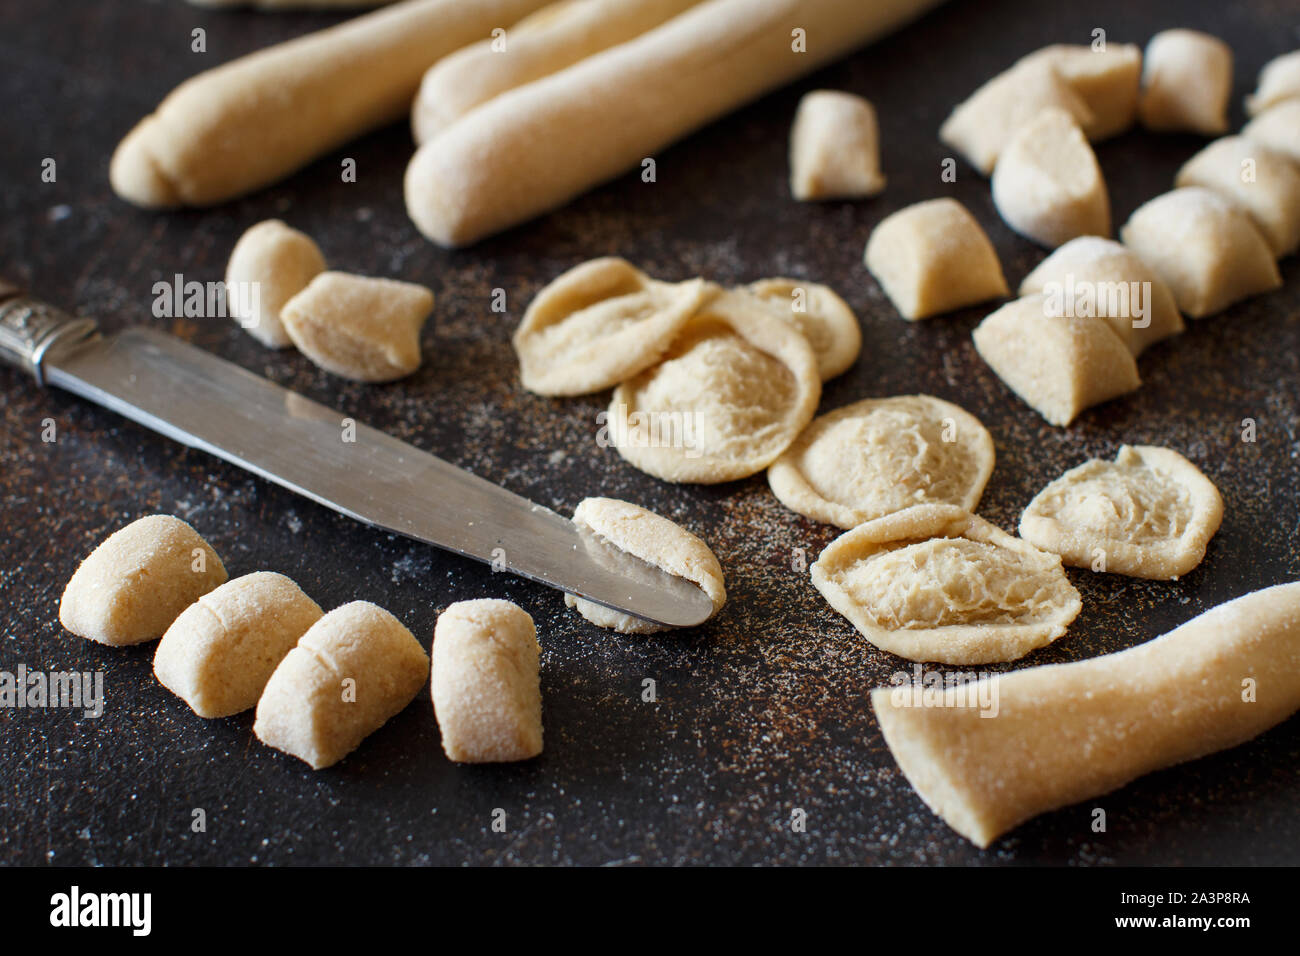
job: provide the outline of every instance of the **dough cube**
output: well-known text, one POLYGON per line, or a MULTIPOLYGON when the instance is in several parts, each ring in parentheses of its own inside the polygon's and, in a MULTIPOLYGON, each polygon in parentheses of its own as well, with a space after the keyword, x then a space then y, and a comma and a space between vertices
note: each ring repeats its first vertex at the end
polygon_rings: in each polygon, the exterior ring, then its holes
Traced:
POLYGON ((1157 273, 1130 249, 1113 240, 1086 235, 1063 245, 1026 276, 1018 290, 1021 296, 1044 293, 1048 312, 1055 315, 1095 316, 1106 320, 1135 357, 1155 342, 1183 332, 1185 326, 1171 291, 1157 273))
POLYGON ((875 227, 865 249, 865 263, 902 316, 913 321, 1007 295, 1009 290, 994 247, 974 217, 956 200, 942 198, 918 203, 889 215, 875 227))
POLYGON ((413 373, 421 363, 419 333, 434 305, 432 291, 418 284, 335 272, 323 272, 285 305, 280 314, 290 337, 299 350, 320 367, 342 377, 365 382, 387 382, 413 373))
POLYGON ((1254 117, 1275 106, 1288 100, 1300 99, 1300 49, 1277 57, 1265 64, 1260 72, 1255 93, 1246 97, 1245 103, 1247 114, 1254 117))
POLYGON ((800 100, 791 134, 790 153, 792 193, 797 200, 852 199, 874 196, 884 188, 885 180, 880 171, 878 123, 873 105, 863 97, 839 91, 821 90, 808 93, 800 100))
POLYGON ((227 572, 214 550, 188 524, 170 515, 154 515, 138 519, 110 535, 78 567, 63 592, 59 612, 61 625, 75 635, 112 646, 132 645, 159 638, 185 608, 227 579, 227 572))
POLYGON ((281 311, 286 303, 326 268, 324 257, 316 244, 310 237, 278 220, 266 220, 251 227, 240 237, 231 255, 225 276, 229 312, 245 330, 269 347, 282 348, 290 346, 292 342, 281 320, 281 311))
POLYGON ((1234 204, 1205 188, 1186 187, 1155 197, 1136 210, 1121 231, 1122 241, 1160 274, 1173 293, 1180 309, 1193 319, 1212 315, 1251 295, 1278 288, 1283 283, 1269 245, 1246 214, 1234 204))
POLYGON ((940 140, 958 151, 985 176, 990 175, 1001 151, 1019 127, 1036 116, 1043 108, 1056 107, 1070 113, 1085 129, 1094 122, 1094 116, 1084 101, 1064 80, 1051 63, 1040 60, 1017 65, 988 81, 966 100, 956 107, 940 129, 940 140))
POLYGON ((531 616, 510 601, 485 599, 458 602, 448 607, 437 619, 432 652, 432 698, 446 756, 454 762, 479 763, 525 761, 540 754, 543 748, 542 709, 539 670, 540 650, 531 616))
POLYGON ((1015 231, 1044 246, 1055 247, 1081 235, 1109 235, 1111 227, 1109 198, 1098 162, 1083 132, 1069 112, 1049 107, 1020 127, 1003 149, 992 175, 992 194, 999 213, 1015 231))
POLYGON ((1020 64, 1049 63, 1061 78, 1085 103, 1092 115, 1092 120, 1083 127, 1090 141, 1098 141, 1122 133, 1136 122, 1142 62, 1141 50, 1135 44, 1108 44, 1099 50, 1087 45, 1054 44, 1031 53, 1020 60, 1020 64))
POLYGON ((159 643, 154 660, 154 672, 159 682, 185 701, 200 717, 211 718, 228 716, 255 707, 273 671, 304 634, 324 613, 289 577, 271 572, 256 572, 231 580, 198 599, 176 618, 159 643))
POLYGON ((1044 295, 1032 295, 1013 301, 986 317, 972 333, 977 352, 1009 388, 1053 425, 1067 426, 1082 410, 1136 389, 1141 384, 1133 355, 1105 321, 1098 318, 1050 315, 1044 295))
POLYGON ((1209 135, 1223 134, 1228 127, 1226 110, 1232 87, 1233 57, 1230 48, 1215 36, 1187 29, 1169 29, 1156 34, 1149 42, 1145 54, 1139 109, 1140 120, 1146 128, 1156 131, 1185 131, 1209 135))
POLYGON ((1260 113, 1242 129, 1241 135, 1287 157, 1293 163, 1300 164, 1300 97, 1283 101, 1260 113))
POLYGON ((254 733, 263 743, 299 758, 315 769, 332 766, 357 748, 364 739, 406 707, 423 686, 428 670, 428 656, 407 628, 390 613, 374 604, 359 601, 340 606, 315 622, 275 668, 257 705, 254 733))
POLYGON ((1300 172, 1287 157, 1243 136, 1226 136, 1211 143, 1185 163, 1176 176, 1175 187, 1201 186, 1219 193, 1246 211, 1268 243, 1275 257, 1290 255, 1300 246, 1300 172))

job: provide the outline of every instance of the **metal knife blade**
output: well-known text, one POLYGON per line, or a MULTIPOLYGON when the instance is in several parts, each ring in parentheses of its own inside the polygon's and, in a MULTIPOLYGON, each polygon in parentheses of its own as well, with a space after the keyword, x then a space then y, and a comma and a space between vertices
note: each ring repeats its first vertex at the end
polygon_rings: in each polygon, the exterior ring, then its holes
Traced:
POLYGON ((206 451, 361 522, 447 549, 607 606, 669 626, 686 627, 702 623, 712 612, 712 602, 699 587, 615 548, 556 513, 377 430, 357 423, 352 441, 345 441, 344 415, 159 331, 139 327, 49 350, 25 364, 41 379, 113 410, 175 440, 206 451))

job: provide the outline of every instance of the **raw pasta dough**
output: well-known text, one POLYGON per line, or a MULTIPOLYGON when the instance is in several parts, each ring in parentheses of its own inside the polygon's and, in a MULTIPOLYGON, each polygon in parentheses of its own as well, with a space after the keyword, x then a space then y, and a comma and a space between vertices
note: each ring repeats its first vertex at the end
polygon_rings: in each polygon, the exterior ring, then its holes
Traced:
POLYGON ((848 370, 858 358, 861 348, 861 330, 857 317, 841 297, 825 285, 790 278, 769 278, 752 283, 743 290, 771 304, 806 337, 816 357, 819 375, 824 382, 848 370))
POLYGON ((924 395, 862 400, 815 419, 768 471, 768 480, 776 497, 794 512, 846 529, 917 504, 932 503, 952 504, 974 512, 993 468, 995 455, 991 436, 976 418, 954 404, 924 395))
POLYGON ((1105 319, 1135 357, 1155 342, 1182 332, 1185 326, 1172 293, 1157 273, 1132 251, 1120 243, 1100 237, 1084 236, 1066 243, 1041 262, 1021 283, 1018 293, 1023 297, 1043 293, 1048 314, 1094 316, 1105 319))
POLYGON ((1300 164, 1300 97, 1281 102, 1260 113, 1242 129, 1241 135, 1251 141, 1259 143, 1288 158, 1294 163, 1300 164))
POLYGON ((842 614, 876 647, 912 660, 960 664, 1012 661, 1061 637, 1081 609, 1081 598, 1063 573, 1060 557, 1044 552, 954 505, 924 504, 868 522, 840 536, 825 549, 811 569, 813 583, 835 610, 842 614))
POLYGON ((1173 293, 1180 309, 1193 319, 1212 315, 1247 297, 1280 287, 1282 282, 1272 250, 1244 211, 1212 191, 1198 187, 1186 187, 1156 197, 1137 209, 1121 230, 1121 240, 1161 275, 1173 293))
MULTIPOLYGON (((574 512, 573 520, 617 548, 674 575, 694 582, 711 598, 715 615, 726 602, 726 593, 722 570, 717 558, 703 540, 670 520, 631 503, 609 498, 587 498, 582 501, 574 512)), ((593 624, 625 634, 648 634, 667 630, 664 626, 611 609, 567 593, 564 602, 593 624)))
POLYGON ((1277 57, 1265 64, 1260 73, 1256 91, 1245 98, 1247 114, 1253 117, 1278 104, 1293 99, 1300 99, 1300 49, 1277 57))
POLYGON ((59 617, 62 626, 78 636, 112 646, 131 645, 159 638, 184 609, 204 594, 225 582, 228 574, 214 550, 188 524, 170 515, 153 515, 138 519, 113 533, 82 562, 66 585, 60 602, 59 617))
POLYGON ((1043 48, 1021 58, 1020 64, 1043 62, 1051 65, 1064 82, 1082 99, 1093 118, 1083 127, 1090 140, 1097 141, 1116 135, 1130 128, 1136 122, 1142 62, 1141 50, 1135 45, 1108 43, 1100 50, 1084 45, 1055 44, 1043 48))
POLYGON ((712 483, 741 479, 763 470, 784 451, 814 415, 821 391, 816 359, 806 339, 783 318, 747 294, 724 293, 694 315, 673 342, 662 363, 625 382, 614 391, 608 415, 609 441, 631 465, 666 481, 712 483))
POLYGON ((318 246, 310 237, 278 220, 265 220, 247 229, 234 247, 226 271, 227 295, 231 314, 245 330, 267 346, 281 349, 293 344, 281 320, 281 311, 286 303, 326 269, 326 262, 318 246))
POLYGON ((1200 186, 1216 192, 1235 203, 1249 214, 1254 224, 1267 241, 1274 256, 1281 257, 1291 254, 1300 246, 1300 172, 1287 157, 1243 136, 1227 136, 1214 141, 1186 162, 1176 175, 1175 187, 1200 186))
POLYGON ((1300 709, 1300 582, 1259 590, 1214 608, 1163 636, 1120 652, 1079 662, 1033 667, 944 691, 942 705, 913 706, 911 687, 879 688, 872 693, 872 705, 885 740, 906 777, 926 805, 956 831, 980 847, 1036 815, 1110 792, 1145 774, 1246 742, 1300 709), (996 701, 995 715, 971 705, 969 701, 996 701))
POLYGON ((582 395, 612 387, 656 363, 688 320, 718 289, 700 279, 677 283, 655 281, 623 259, 608 257, 585 262, 558 276, 533 298, 513 339, 524 387, 538 394, 556 396, 582 395))
POLYGON ((521 761, 537 756, 543 749, 542 704, 539 671, 540 651, 532 618, 518 606, 506 600, 486 599, 452 603, 437 619, 432 651, 431 694, 445 752, 452 761, 474 763, 521 761))
POLYGON ((792 195, 799 200, 853 199, 873 196, 883 190, 886 182, 880 170, 878 125, 874 108, 865 98, 841 91, 820 90, 807 93, 800 102, 791 131, 790 155, 792 195))
POLYGON ((1226 110, 1231 91, 1233 62, 1231 49, 1217 37, 1187 29, 1170 29, 1158 33, 1149 41, 1144 58, 1139 113, 1143 125, 1155 131, 1184 131, 1217 136, 1228 129, 1226 110))
POLYGON ((1176 579, 1196 567, 1205 555, 1207 544, 1220 525, 1224 507, 1217 489, 1191 462, 1174 451, 1153 446, 1122 446, 1113 462, 1093 459, 1069 471, 1043 489, 1022 513, 1019 530, 1021 537, 1040 548, 1061 555, 1066 565, 1159 580, 1176 579))

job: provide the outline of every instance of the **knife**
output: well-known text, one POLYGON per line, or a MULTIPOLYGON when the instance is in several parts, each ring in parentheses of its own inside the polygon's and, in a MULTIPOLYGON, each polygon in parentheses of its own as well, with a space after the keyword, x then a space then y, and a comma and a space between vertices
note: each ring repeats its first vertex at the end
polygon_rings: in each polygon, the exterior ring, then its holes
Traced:
POLYGON ((697 586, 618 549, 560 515, 440 459, 164 333, 141 326, 101 335, 94 320, 72 317, 0 279, 0 359, 29 371, 39 384, 59 387, 114 411, 183 444, 203 450, 358 521, 475 559, 612 608, 674 628, 698 625, 713 613, 712 600, 697 586))

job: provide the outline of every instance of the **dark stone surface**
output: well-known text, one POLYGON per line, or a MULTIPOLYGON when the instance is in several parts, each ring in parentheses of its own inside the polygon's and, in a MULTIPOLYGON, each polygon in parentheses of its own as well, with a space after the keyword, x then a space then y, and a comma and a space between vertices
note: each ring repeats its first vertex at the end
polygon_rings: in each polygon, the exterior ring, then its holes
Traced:
MULTIPOLYGON (((1300 842, 1300 723, 1294 718, 1241 748, 1147 777, 1107 797, 1040 817, 981 853, 925 810, 888 755, 867 704, 867 692, 905 664, 865 644, 790 565, 796 547, 812 558, 835 532, 784 511, 759 478, 720 487, 670 487, 633 470, 594 440, 604 397, 552 402, 521 391, 508 336, 533 292, 559 271, 596 254, 621 254, 666 279, 703 274, 725 284, 785 273, 831 283, 861 315, 866 344, 858 366, 826 388, 823 410, 864 397, 925 391, 963 404, 993 431, 999 460, 980 512, 1009 531, 1036 490, 1068 467, 1132 441, 1165 444, 1191 456, 1223 491, 1227 517, 1202 566, 1177 583, 1070 572, 1086 603, 1067 637, 1023 663, 1075 660, 1139 643, 1247 590, 1297 578, 1300 266, 1285 261, 1286 288, 1200 323, 1142 357, 1143 389, 1056 430, 1012 397, 977 357, 968 337, 983 308, 915 324, 900 322, 860 262, 869 229, 887 213, 924 198, 951 194, 966 203, 992 235, 1013 285, 1043 254, 999 222, 986 183, 962 164, 957 184, 941 184, 937 128, 950 106, 1017 56, 1049 41, 1086 42, 1095 26, 1139 44, 1164 26, 1198 26, 1222 36, 1237 52, 1233 121, 1260 65, 1298 42, 1293 3, 955 2, 898 35, 745 109, 660 155, 656 184, 629 175, 556 213, 465 251, 445 252, 422 240, 403 212, 400 177, 412 145, 398 127, 353 144, 266 192, 208 211, 153 215, 116 201, 106 183, 114 143, 174 85, 196 70, 336 18, 199 11, 175 0, 146 3, 5 4, 0 10, 0 99, 7 111, 0 161, 0 261, 6 275, 113 328, 148 322, 566 512, 589 493, 627 497, 686 524, 712 543, 727 572, 731 601, 717 621, 695 633, 634 639, 596 630, 565 610, 559 594, 366 528, 62 393, 40 391, 13 370, 0 370, 3 417, 0 525, 1 668, 104 670, 108 710, 98 721, 55 710, 0 713, 0 861, 30 863, 1054 863, 1295 863, 1300 842), (251 737, 251 715, 205 723, 151 678, 152 645, 116 651, 73 638, 57 625, 58 595, 80 559, 115 527, 158 510, 183 516, 212 542, 235 575, 265 568, 287 572, 326 607, 365 598, 389 607, 426 643, 439 609, 460 598, 507 596, 536 616, 544 649, 546 754, 524 766, 456 767, 443 758, 427 693, 335 769, 314 773, 251 737), (365 387, 330 378, 296 353, 270 353, 225 320, 156 320, 149 311, 158 278, 217 279, 241 229, 272 215, 314 234, 335 268, 425 282, 439 295, 420 372, 395 386, 365 387), (861 91, 879 106, 888 191, 861 204, 798 205, 787 197, 786 136, 799 95, 819 86, 861 91), (341 157, 357 159, 359 183, 338 182, 341 157), (207 56, 188 52, 192 27, 207 29, 207 56), (489 311, 491 289, 507 290, 509 315, 489 311), (1109 832, 1090 832, 1091 807, 1107 809, 1109 832), (57 183, 39 182, 42 158, 57 159, 57 183), (790 832, 792 808, 808 811, 807 833, 790 832), (1257 443, 1238 439, 1245 417, 1258 420, 1257 443), (641 703, 642 679, 657 681, 658 703, 641 703), (508 833, 490 831, 493 808, 508 812, 508 833), (190 832, 192 809, 207 811, 207 833, 190 832), (39 440, 45 417, 58 424, 57 444, 39 440)), ((1119 224, 1144 199, 1163 191, 1199 140, 1133 132, 1098 148, 1119 224)))

